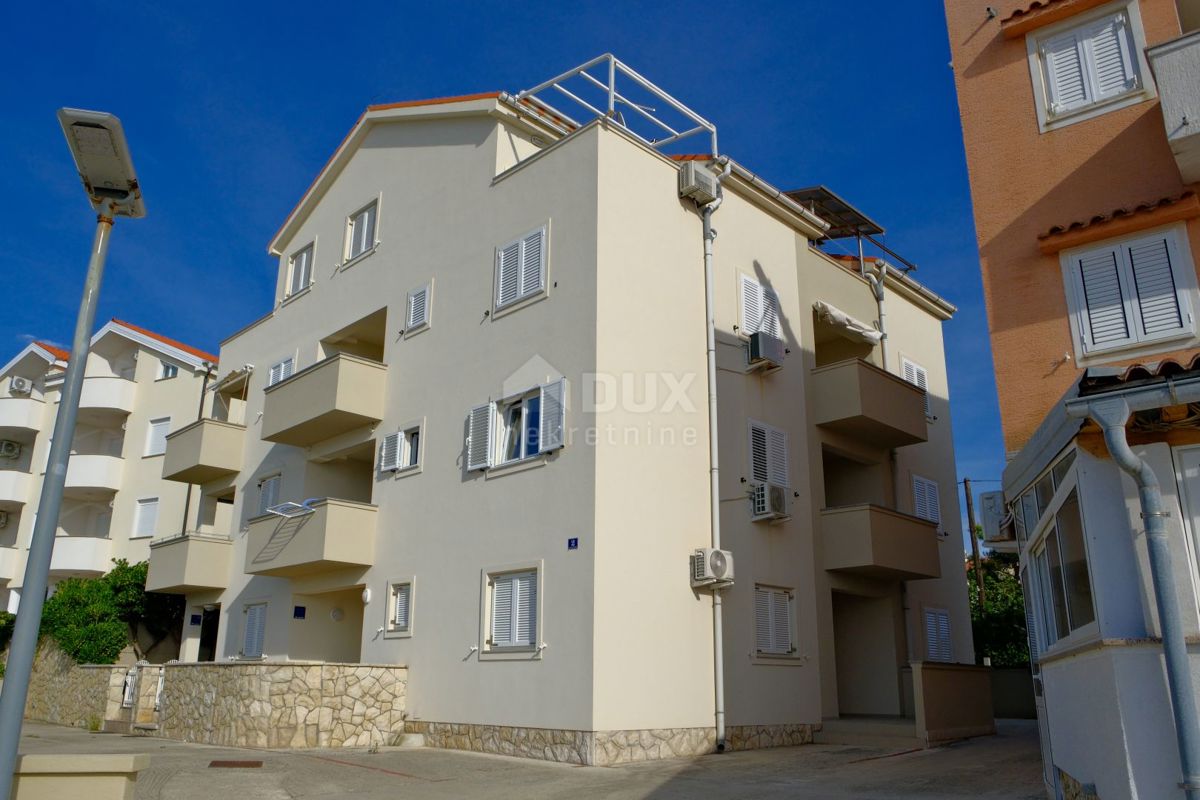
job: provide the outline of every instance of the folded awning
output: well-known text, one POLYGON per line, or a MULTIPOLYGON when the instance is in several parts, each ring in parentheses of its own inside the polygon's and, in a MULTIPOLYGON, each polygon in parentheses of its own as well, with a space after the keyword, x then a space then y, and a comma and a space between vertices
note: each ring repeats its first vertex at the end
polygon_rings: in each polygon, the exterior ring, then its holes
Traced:
POLYGON ((873 345, 878 344, 882 337, 882 333, 869 324, 860 321, 830 304, 823 301, 816 301, 813 306, 819 320, 835 328, 836 332, 843 337, 854 341, 873 345))

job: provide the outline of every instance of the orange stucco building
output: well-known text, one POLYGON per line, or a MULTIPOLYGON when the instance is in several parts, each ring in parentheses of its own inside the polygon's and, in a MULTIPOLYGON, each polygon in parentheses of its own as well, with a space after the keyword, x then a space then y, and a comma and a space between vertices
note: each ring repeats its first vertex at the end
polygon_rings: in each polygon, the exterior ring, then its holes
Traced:
MULTIPOLYGON (((1115 347, 1088 347, 1080 340, 1087 323, 1071 307, 1072 279, 1064 265, 1073 253, 1144 232, 1176 228, 1184 233, 1174 249, 1194 279, 1195 263, 1188 254, 1200 254, 1200 200, 1192 194, 1167 134, 1180 120, 1166 121, 1160 103, 1159 68, 1149 51, 1200 26, 1200 0, 1143 0, 1101 3, 1096 0, 946 0, 945 7, 968 166, 1006 450, 1010 456, 1021 449, 1048 411, 1088 365, 1117 365, 1177 358, 1200 347, 1194 322, 1182 318, 1178 336, 1142 337, 1115 347), (1114 26, 1071 52, 1071 31, 1116 19, 1114 26)), ((1200 117, 1189 123, 1200 134, 1200 117)))

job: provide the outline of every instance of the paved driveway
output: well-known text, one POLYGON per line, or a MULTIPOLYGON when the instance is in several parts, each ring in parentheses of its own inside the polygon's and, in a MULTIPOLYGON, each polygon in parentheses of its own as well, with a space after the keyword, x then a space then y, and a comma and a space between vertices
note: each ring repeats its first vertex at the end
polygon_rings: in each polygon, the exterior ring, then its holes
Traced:
POLYGON ((152 765, 139 777, 137 800, 220 800, 310 798, 361 798, 433 800, 485 797, 489 800, 560 798, 655 798, 815 798, 973 798, 1014 798, 1043 799, 1035 724, 1022 721, 1000 722, 1000 734, 931 750, 897 754, 872 748, 826 745, 774 749, 609 768, 574 767, 521 759, 439 750, 387 750, 374 754, 359 750, 264 751, 211 747, 144 737, 89 733, 78 729, 26 723, 22 753, 149 753, 152 765), (262 760, 261 768, 210 768, 213 760, 262 760))

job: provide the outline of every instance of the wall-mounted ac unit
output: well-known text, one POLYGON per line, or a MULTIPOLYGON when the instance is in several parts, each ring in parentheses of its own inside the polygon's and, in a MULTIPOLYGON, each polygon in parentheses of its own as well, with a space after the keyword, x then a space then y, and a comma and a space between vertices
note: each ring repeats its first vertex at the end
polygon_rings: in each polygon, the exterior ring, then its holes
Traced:
POLYGON ((10 377, 9 382, 10 393, 16 395, 28 395, 32 390, 32 381, 26 377, 14 375, 10 377))
POLYGON ((0 458, 7 459, 17 459, 20 455, 22 446, 19 442, 8 440, 0 440, 0 458))
POLYGON ((684 161, 680 170, 678 187, 680 196, 691 199, 700 205, 705 205, 715 200, 718 195, 718 183, 716 177, 702 162, 692 161, 684 161))
POLYGON ((785 347, 783 341, 765 332, 760 331, 751 334, 748 345, 748 361, 752 368, 775 369, 783 366, 785 355, 785 347))
POLYGON ((720 586, 727 586, 732 584, 734 579, 734 566, 733 555, 730 551, 707 548, 695 549, 690 557, 691 575, 691 583, 693 587, 720 586))
POLYGON ((759 483, 754 485, 751 496, 752 502, 752 517, 754 521, 764 521, 784 519, 790 517, 789 508, 790 492, 786 487, 770 483, 759 483))
POLYGON ((9 512, 0 509, 0 529, 8 527, 9 517, 9 512))

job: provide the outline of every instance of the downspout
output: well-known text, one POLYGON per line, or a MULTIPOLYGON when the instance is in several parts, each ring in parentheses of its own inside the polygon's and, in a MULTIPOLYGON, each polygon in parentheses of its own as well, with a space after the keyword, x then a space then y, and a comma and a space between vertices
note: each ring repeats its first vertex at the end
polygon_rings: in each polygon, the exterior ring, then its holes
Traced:
MULTIPOLYGON (((882 366, 884 370, 888 372, 888 338, 886 330, 885 291, 884 282, 887 276, 888 268, 887 262, 880 260, 876 260, 876 272, 868 272, 864 271, 863 275, 869 281, 877 306, 877 328, 881 335, 880 342, 882 366)), ((860 264, 862 263, 861 244, 860 238, 860 264)))
MULTIPOLYGON (((204 372, 201 389, 199 397, 199 405, 197 417, 197 422, 203 419, 204 402, 207 388, 212 372, 213 365, 209 362, 203 362, 204 372)), ((185 502, 181 526, 180 535, 185 535, 187 532, 188 515, 192 496, 193 485, 188 482, 185 498, 185 502)))
POLYGON ((1180 785, 1189 800, 1200 800, 1200 725, 1178 597, 1174 589, 1172 561, 1164 519, 1170 513, 1164 510, 1159 481, 1150 466, 1136 455, 1128 444, 1125 426, 1132 412, 1125 398, 1117 397, 1067 405, 1069 415, 1091 417, 1102 429, 1107 449, 1118 466, 1132 477, 1138 488, 1142 519, 1144 523, 1151 575, 1162 635, 1168 686, 1183 777, 1180 785))
MULTIPOLYGON (((717 197, 701 209, 703 225, 705 283, 705 297, 707 320, 707 375, 709 408, 711 548, 721 549, 720 520, 717 375, 713 243, 717 234, 711 223, 712 216, 724 201, 721 183, 732 172, 732 162, 727 158, 717 160, 724 166, 717 178, 717 197)), ((715 709, 716 752, 725 752, 725 726, 722 587, 714 587, 713 594, 714 709, 715 709)))

